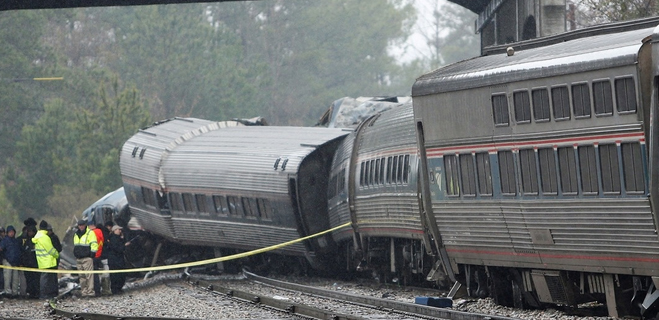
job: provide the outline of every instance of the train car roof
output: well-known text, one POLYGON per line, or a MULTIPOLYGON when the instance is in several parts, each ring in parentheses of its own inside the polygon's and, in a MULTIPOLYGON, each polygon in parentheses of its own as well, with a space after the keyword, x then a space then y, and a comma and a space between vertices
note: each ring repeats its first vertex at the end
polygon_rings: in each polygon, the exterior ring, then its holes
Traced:
POLYGON ((364 123, 361 134, 360 153, 365 154, 379 152, 409 153, 412 148, 416 153, 416 133, 414 123, 413 110, 411 102, 407 102, 380 113, 364 123))
POLYGON ((162 189, 166 190, 171 187, 182 187, 199 188, 223 186, 227 188, 253 190, 267 188, 266 184, 260 183, 263 187, 253 185, 265 179, 272 179, 286 183, 288 173, 295 174, 304 159, 321 146, 351 132, 344 129, 313 128, 305 127, 236 126, 208 130, 208 124, 200 126, 190 125, 188 121, 200 124, 206 123, 197 119, 181 119, 177 121, 171 121, 142 130, 127 141, 123 148, 120 161, 122 176, 159 184, 162 189), (146 148, 143 160, 131 154, 135 148, 146 148), (140 164, 135 161, 147 161, 140 164))
POLYGON ((653 34, 653 28, 643 29, 576 39, 543 47, 516 51, 510 56, 505 53, 479 57, 459 62, 436 70, 423 75, 417 79, 412 88, 412 97, 420 96, 500 84, 509 82, 567 74, 633 64, 636 63, 638 52, 645 38, 653 34))

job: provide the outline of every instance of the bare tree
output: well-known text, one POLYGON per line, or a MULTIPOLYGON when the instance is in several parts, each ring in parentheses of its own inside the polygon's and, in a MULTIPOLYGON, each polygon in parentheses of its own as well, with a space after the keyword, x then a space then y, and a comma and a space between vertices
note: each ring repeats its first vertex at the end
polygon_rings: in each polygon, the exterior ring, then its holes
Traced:
POLYGON ((575 8, 575 16, 574 20, 577 28, 587 26, 610 22, 631 20, 658 15, 659 11, 656 0, 574 0, 568 2, 568 7, 575 8))

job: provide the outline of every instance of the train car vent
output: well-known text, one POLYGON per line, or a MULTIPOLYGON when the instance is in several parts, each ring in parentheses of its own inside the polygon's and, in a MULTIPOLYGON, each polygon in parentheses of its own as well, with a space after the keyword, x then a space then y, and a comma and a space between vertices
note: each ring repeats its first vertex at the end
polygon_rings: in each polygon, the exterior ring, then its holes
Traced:
POLYGON ((531 274, 534 284, 538 294, 538 297, 541 302, 571 305, 575 303, 571 288, 564 272, 557 271, 537 270, 533 270, 531 274))
POLYGON ((142 159, 143 159, 144 153, 145 155, 146 148, 143 148, 141 152, 140 153, 139 158, 142 159))
POLYGON ((282 171, 284 171, 286 167, 287 163, 289 159, 284 159, 283 163, 282 164, 282 171))
POLYGON ((133 159, 136 155, 137 153, 137 152, 139 149, 138 145, 137 147, 136 145, 133 149, 132 154, 133 159))
POLYGON ((277 158, 274 163, 274 170, 276 171, 278 167, 279 163, 281 159, 282 158, 277 158))

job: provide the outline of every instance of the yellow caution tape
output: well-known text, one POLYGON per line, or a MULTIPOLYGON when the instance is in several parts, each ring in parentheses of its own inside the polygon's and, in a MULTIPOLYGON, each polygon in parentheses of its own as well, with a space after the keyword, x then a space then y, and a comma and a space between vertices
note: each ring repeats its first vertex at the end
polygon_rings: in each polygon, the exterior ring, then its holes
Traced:
POLYGON ((278 249, 322 235, 350 226, 351 222, 349 222, 344 224, 318 233, 294 240, 279 244, 267 247, 233 255, 205 260, 179 264, 153 267, 136 268, 132 269, 108 270, 70 270, 48 269, 43 269, 0 265, 0 269, 8 269, 33 272, 48 273, 59 273, 66 274, 70 273, 81 274, 94 274, 117 273, 142 272, 167 270, 197 266, 221 262, 242 258, 278 249))
POLYGON ((44 77, 40 78, 34 78, 31 80, 38 81, 50 81, 59 80, 63 80, 63 77, 44 77))

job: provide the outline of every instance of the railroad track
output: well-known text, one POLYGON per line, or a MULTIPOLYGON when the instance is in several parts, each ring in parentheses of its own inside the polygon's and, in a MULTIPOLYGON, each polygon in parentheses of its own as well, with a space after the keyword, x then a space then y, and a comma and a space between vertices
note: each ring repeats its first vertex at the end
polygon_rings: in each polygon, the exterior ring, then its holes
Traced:
MULTIPOLYGON (((482 320, 513 320, 514 318, 466 312, 442 308, 438 308, 361 295, 309 286, 268 278, 245 271, 243 273, 247 279, 281 290, 288 290, 313 296, 333 300, 337 302, 367 308, 380 312, 385 312, 406 317, 412 316, 422 319, 482 320)), ((294 314, 298 314, 317 319, 369 319, 369 317, 358 316, 332 311, 328 311, 324 308, 315 308, 311 306, 297 304, 272 298, 267 296, 255 295, 248 293, 243 298, 248 299, 280 309, 287 310, 294 314)), ((222 291, 235 296, 238 291, 228 288, 221 288, 215 287, 213 281, 194 280, 198 285, 207 286, 217 291, 222 291)))
MULTIPOLYGON (((183 294, 196 296, 195 292, 207 292, 219 304, 231 299, 249 308, 256 308, 267 309, 278 314, 283 318, 316 319, 353 319, 357 320, 374 319, 444 319, 467 320, 512 320, 513 318, 465 312, 448 309, 437 308, 385 299, 352 294, 344 292, 303 285, 267 278, 248 272, 243 272, 244 276, 254 287, 269 288, 275 292, 280 291, 287 291, 290 295, 302 297, 298 299, 281 297, 286 294, 265 293, 261 290, 242 290, 244 282, 236 282, 235 278, 229 279, 206 277, 187 274, 183 276, 188 284, 169 278, 167 285, 174 287, 183 294), (236 289, 237 285, 241 290, 236 289)), ((132 320, 144 320, 161 319, 176 320, 177 318, 168 316, 164 317, 122 316, 83 312, 73 312, 64 310, 53 303, 51 307, 52 319, 71 319, 80 320, 84 319, 101 320, 119 319, 132 320)), ((187 316, 179 319, 191 319, 187 316)))

